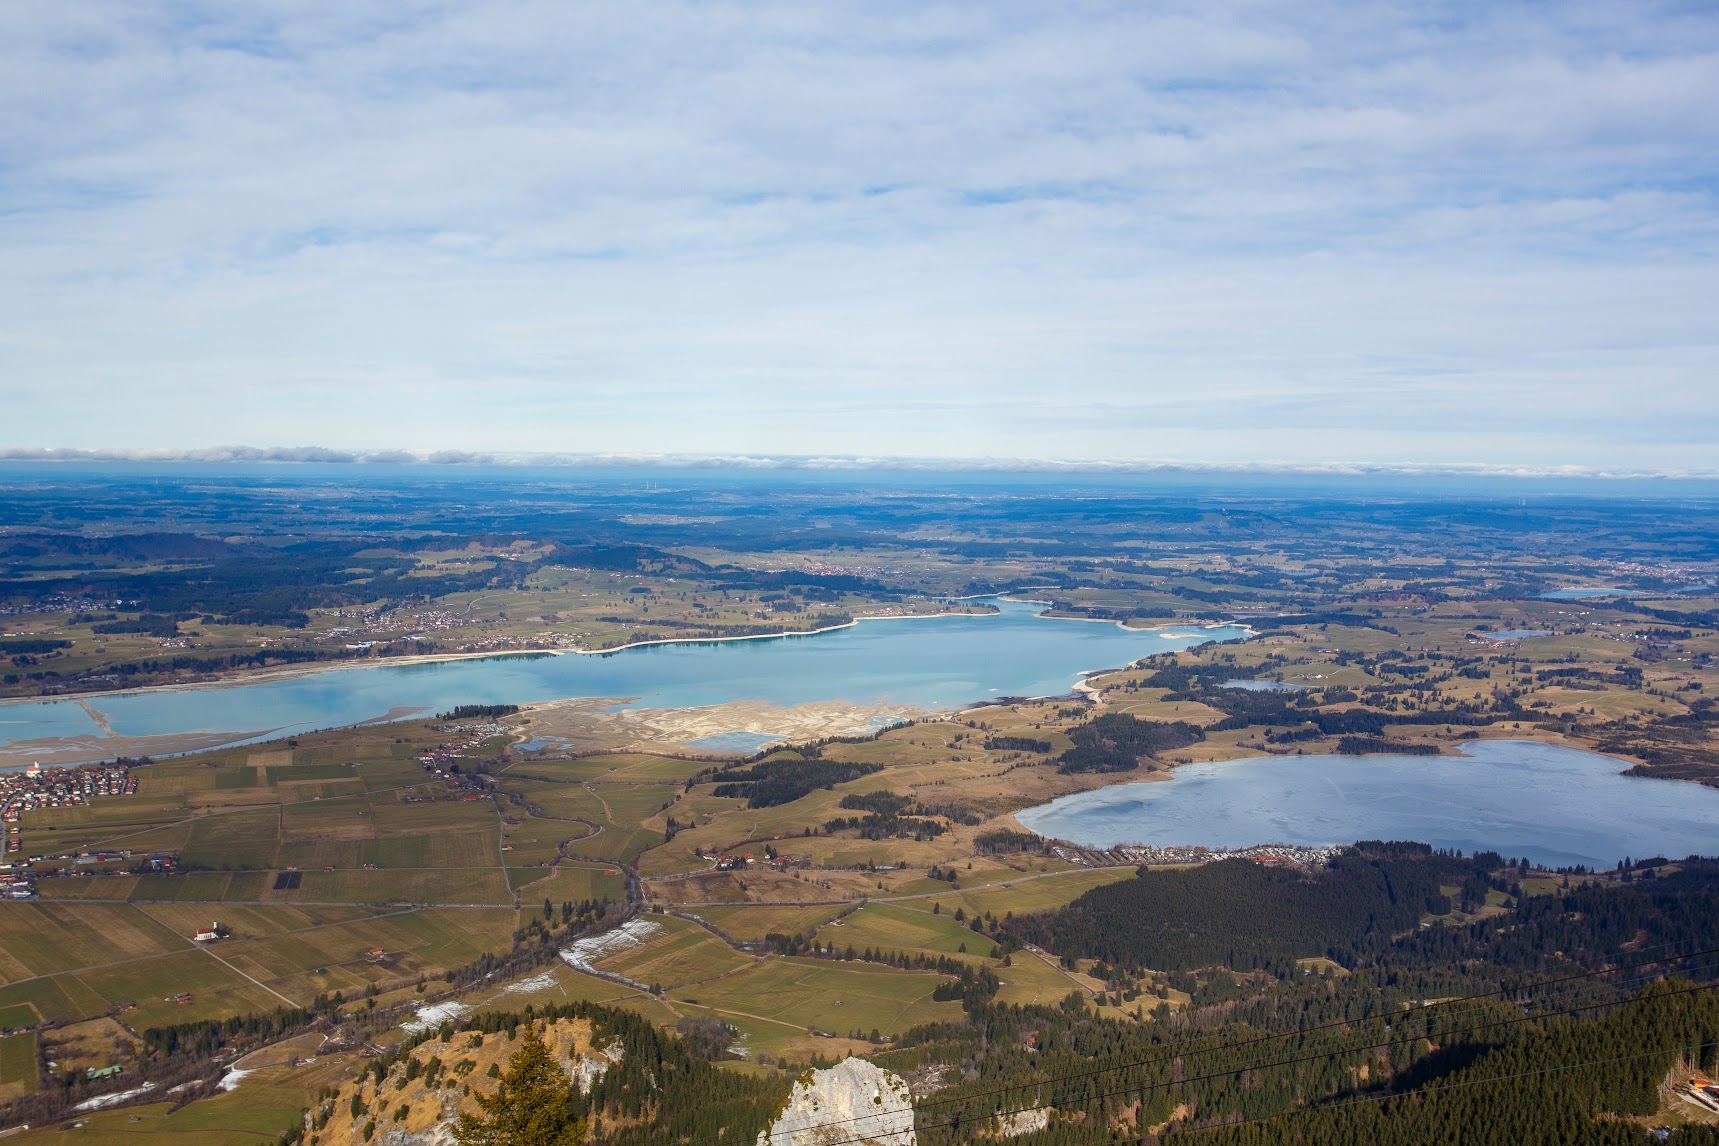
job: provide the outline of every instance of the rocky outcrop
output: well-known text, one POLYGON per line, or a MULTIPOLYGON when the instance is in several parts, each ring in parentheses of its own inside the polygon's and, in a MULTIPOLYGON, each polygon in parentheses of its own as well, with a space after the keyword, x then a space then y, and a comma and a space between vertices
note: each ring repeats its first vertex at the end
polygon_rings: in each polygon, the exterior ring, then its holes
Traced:
POLYGON ((760 1133, 756 1146, 916 1146, 911 1090, 903 1079, 865 1060, 851 1057, 827 1070, 811 1070, 799 1077, 782 1111, 769 1129, 760 1133))
POLYGON ((619 1063, 622 1058, 622 1045, 616 1041, 605 1049, 594 1054, 576 1053, 564 1066, 574 1084, 582 1095, 588 1095, 591 1089, 607 1072, 611 1065, 619 1063))
MULTIPOLYGON (((446 1040, 432 1039, 414 1048, 407 1059, 395 1064, 379 1085, 370 1073, 343 1083, 333 1097, 322 1100, 305 1115, 305 1146, 455 1146, 452 1128, 460 1112, 478 1113, 475 1095, 490 1093, 497 1083, 489 1071, 504 1072, 519 1043, 504 1030, 496 1033, 461 1032, 446 1040)), ((619 1041, 600 1049, 594 1045, 591 1024, 583 1019, 558 1021, 543 1029, 544 1038, 572 1085, 585 1093, 623 1056, 619 1041)))
POLYGON ((997 1132, 1000 1137, 1008 1138, 1044 1130, 1049 1126, 1050 1107, 1041 1107, 997 1115, 997 1132))

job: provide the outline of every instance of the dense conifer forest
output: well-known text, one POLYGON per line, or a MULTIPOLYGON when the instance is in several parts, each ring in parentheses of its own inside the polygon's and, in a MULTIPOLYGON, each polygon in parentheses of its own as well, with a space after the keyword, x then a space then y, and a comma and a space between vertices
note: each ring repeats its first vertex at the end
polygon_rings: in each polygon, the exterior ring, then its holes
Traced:
POLYGON ((1061 911, 1012 919, 1005 927, 1021 938, 1067 955, 1164 970, 1183 970, 1217 963, 1244 972, 1300 956, 1323 955, 1359 937, 1397 932, 1414 927, 1423 915, 1448 913, 1451 904, 1440 883, 1460 883, 1476 866, 1474 862, 1430 856, 1407 858, 1346 853, 1314 878, 1241 860, 1230 860, 1185 871, 1142 869, 1135 879, 1089 891, 1061 911))
MULTIPOLYGON (((1312 878, 1234 861, 1183 871, 1156 871, 1089 893, 1062 910, 980 924, 1016 953, 1023 938, 1065 958, 1097 956, 1089 971, 1107 987, 1093 999, 1074 992, 1058 1006, 1010 1006, 975 997, 962 1021, 918 1027, 878 1060, 898 1070, 940 1070, 945 1086, 919 1104, 920 1141, 935 1146, 994 1131, 999 1112, 1049 1107, 1046 1128, 1011 1139, 1025 1146, 1060 1146, 1126 1140, 1251 1145, 1268 1143, 1619 1143, 1643 1141, 1661 1101, 1661 1085, 1676 1065, 1712 1072, 1719 1060, 1719 862, 1690 860, 1668 875, 1654 862, 1629 881, 1592 882, 1521 899, 1513 909, 1458 926, 1418 926, 1420 915, 1504 887, 1521 896, 1517 867, 1492 855, 1463 858, 1412 845, 1372 844, 1312 878), (1167 984, 1190 998, 1172 1014, 1163 982, 1140 970, 1176 967, 1167 984)), ((1719 1142, 1714 1129, 1683 1128, 1676 1142, 1719 1142)))
POLYGON ((1181 722, 1167 723, 1142 720, 1127 714, 1114 713, 1098 716, 1074 729, 1069 735, 1075 746, 1059 756, 1059 771, 1064 773, 1128 771, 1134 769, 1143 758, 1155 758, 1159 753, 1187 746, 1203 739, 1205 733, 1197 726, 1181 722))

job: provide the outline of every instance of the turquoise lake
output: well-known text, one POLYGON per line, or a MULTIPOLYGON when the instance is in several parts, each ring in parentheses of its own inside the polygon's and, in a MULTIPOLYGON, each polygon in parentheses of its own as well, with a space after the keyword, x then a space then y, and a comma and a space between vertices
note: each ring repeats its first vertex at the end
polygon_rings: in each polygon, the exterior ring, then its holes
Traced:
POLYGON ((1719 790, 1686 783, 1621 775, 1624 763, 1594 753, 1524 741, 1477 741, 1465 746, 1464 756, 1284 756, 1182 766, 1166 781, 1127 784, 1073 795, 1016 814, 1021 823, 1036 832, 1092 847, 1131 843, 1229 848, 1271 843, 1315 846, 1367 839, 1413 840, 1467 852, 1490 850, 1552 866, 1612 867, 1620 858, 1662 855, 1672 858, 1719 852, 1719 790))
MULTIPOLYGON (((531 654, 406 665, 346 668, 247 684, 86 695, 80 698, 104 718, 115 736, 154 736, 204 732, 231 733, 233 742, 341 726, 463 704, 524 703, 578 697, 614 698, 639 708, 686 708, 753 699, 785 706, 817 701, 886 702, 932 708, 952 708, 994 697, 1067 694, 1083 672, 1123 666, 1143 657, 1208 641, 1245 637, 1248 631, 1236 626, 1126 630, 1115 624, 1039 618, 1040 605, 999 600, 997 614, 866 621, 837 630, 807 636, 652 645, 596 655, 531 654)), ((100 737, 102 731, 77 700, 0 704, 0 763, 17 764, 34 749, 56 739, 100 737)))

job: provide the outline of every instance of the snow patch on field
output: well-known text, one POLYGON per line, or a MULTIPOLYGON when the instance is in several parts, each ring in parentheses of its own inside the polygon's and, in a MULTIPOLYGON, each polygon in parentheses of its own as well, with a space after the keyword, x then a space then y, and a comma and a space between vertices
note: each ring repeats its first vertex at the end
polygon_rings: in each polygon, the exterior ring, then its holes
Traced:
POLYGON ((415 1017, 401 1024, 402 1029, 414 1034, 439 1027, 443 1022, 455 1020, 475 1009, 459 1002, 449 1001, 419 1008, 415 1013, 415 1017))
POLYGON ((530 993, 551 988, 557 985, 554 972, 548 971, 508 985, 501 990, 498 997, 516 994, 530 993))
POLYGON ((96 1097, 80 1103, 73 1108, 75 1112, 84 1112, 98 1109, 117 1104, 146 1093, 154 1089, 156 1084, 147 1082, 139 1087, 96 1097))
POLYGON ((220 1090, 227 1091, 235 1090, 242 1080, 254 1072, 253 1070, 243 1070, 231 1067, 218 1083, 220 1090))
MULTIPOLYGON (((571 947, 561 950, 561 958, 570 965, 579 970, 615 979, 624 977, 601 971, 596 967, 596 963, 643 944, 663 930, 662 924, 643 919, 634 919, 618 928, 599 935, 576 940, 571 947)), ((645 985, 624 980, 643 989, 649 989, 645 985)))

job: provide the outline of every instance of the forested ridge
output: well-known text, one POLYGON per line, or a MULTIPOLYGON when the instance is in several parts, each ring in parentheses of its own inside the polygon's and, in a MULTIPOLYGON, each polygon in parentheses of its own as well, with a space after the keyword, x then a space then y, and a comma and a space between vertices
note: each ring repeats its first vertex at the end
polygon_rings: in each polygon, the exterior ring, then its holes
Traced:
POLYGON ((1440 883, 1461 882, 1474 868, 1473 861, 1429 856, 1406 858, 1345 853, 1313 879, 1291 870, 1269 868, 1246 860, 1229 860, 1183 871, 1141 869, 1136 878, 1089 891, 1060 911, 1016 918, 1004 926, 1022 939, 1064 954, 1163 970, 1183 970, 1215 964, 1243 971, 1298 957, 1324 955, 1359 938, 1396 933, 1415 926, 1424 914, 1445 914, 1451 905, 1440 883))
MULTIPOLYGON (((1392 1038, 1392 1014, 1330 1030, 1263 1041, 1260 1029, 1232 1021, 1209 1033, 1176 1025, 1167 1031, 1091 1016, 1075 1007, 976 1006, 965 1025, 921 1028, 881 1059, 901 1069, 960 1056, 964 1069, 958 1084, 919 1105, 919 1139, 926 1146, 958 1143, 993 1125, 996 1112, 1047 1106, 1056 1112, 1045 1130, 1011 1139, 1023 1146, 1064 1146, 1141 1139, 1169 1142, 1415 1144, 1621 1143, 1643 1141, 1643 1126, 1615 1119, 1651 1115, 1658 1107, 1658 1084, 1679 1060, 1710 1070, 1719 1040, 1719 996, 1678 981, 1652 987, 1604 1012, 1524 1020, 1519 1007, 1494 1001, 1466 1005, 1445 1018, 1404 1024, 1402 1038, 1392 1038)), ((1679 1142, 1719 1143, 1713 1130, 1685 1130, 1679 1142)), ((1342 994, 1342 986, 1323 983, 1300 994, 1342 994)))
MULTIPOLYGON (((1088 972, 1107 987, 1093 1000, 1074 993, 1057 1006, 968 1005, 965 1020, 919 1027, 878 1059, 896 1070, 941 1069, 948 1086, 919 1105, 920 1141, 930 1146, 961 1142, 993 1128, 999 1111, 1052 1107, 1046 1129, 1010 1139, 1022 1146, 1060 1146, 1117 1141, 1380 1144, 1617 1143, 1642 1141, 1669 1071, 1678 1064, 1712 1072, 1719 1060, 1719 862, 1691 859, 1671 874, 1592 883, 1521 898, 1514 909, 1463 925, 1420 927, 1425 910, 1479 901, 1501 885, 1520 894, 1519 869, 1499 857, 1440 854, 1419 845, 1375 844, 1347 854, 1315 878, 1231 861, 1182 871, 1156 871, 1088 893, 1062 910, 977 923, 1011 951, 1025 939, 1061 956, 1099 957, 1088 972), (1189 993, 1189 1004, 1173 1014, 1147 968, 1174 973, 1157 981, 1189 993), (1294 960, 1321 954, 1334 962, 1319 971, 1294 960)), ((1719 1144, 1719 1131, 1685 1127, 1675 1141, 1719 1144)))
POLYGON ((771 807, 792 802, 819 788, 828 788, 880 770, 882 765, 832 761, 790 753, 765 760, 746 768, 730 769, 716 775, 718 782, 711 793, 716 797, 746 798, 751 808, 771 807))
POLYGON ((1154 758, 1161 752, 1184 747, 1204 739, 1204 733, 1198 726, 1182 722, 1168 723, 1142 720, 1127 714, 1112 713, 1098 716, 1074 728, 1069 734, 1074 746, 1060 755, 1058 771, 1065 773, 1126 771, 1134 769, 1143 758, 1154 758))

